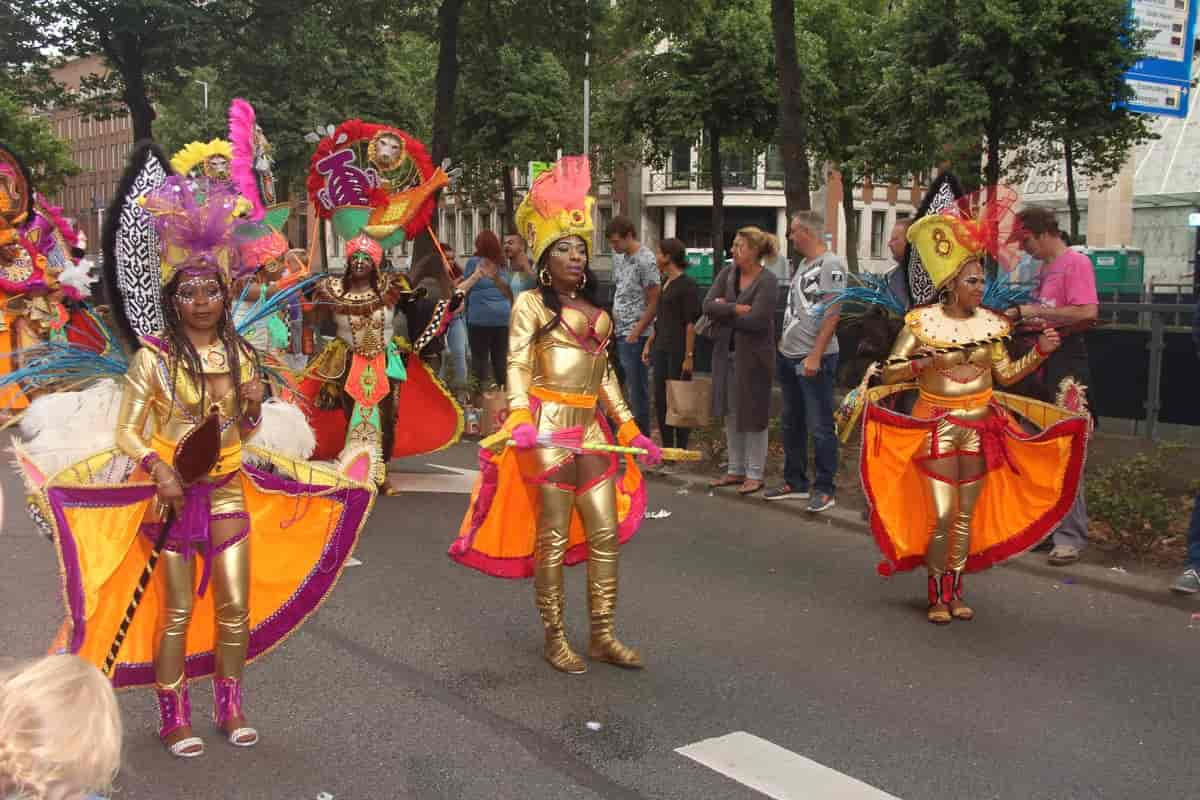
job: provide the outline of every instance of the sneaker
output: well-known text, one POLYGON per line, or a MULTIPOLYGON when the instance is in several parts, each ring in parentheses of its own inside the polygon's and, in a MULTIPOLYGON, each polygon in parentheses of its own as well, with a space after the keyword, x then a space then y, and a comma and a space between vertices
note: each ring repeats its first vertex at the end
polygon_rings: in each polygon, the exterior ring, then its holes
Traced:
POLYGON ((809 499, 810 495, 808 491, 799 491, 793 490, 791 486, 786 483, 764 492, 763 499, 768 501, 794 499, 809 499))
POLYGON ((1080 556, 1080 552, 1078 548, 1070 545, 1056 545, 1051 551, 1047 560, 1050 565, 1059 566, 1065 566, 1077 562, 1080 556))
POLYGON ((1193 567, 1185 570, 1174 583, 1171 587, 1172 591, 1183 594, 1195 594, 1200 591, 1200 571, 1193 567))
POLYGON ((813 513, 817 513, 825 511, 831 508, 835 505, 835 499, 833 495, 821 491, 812 492, 806 511, 813 513))

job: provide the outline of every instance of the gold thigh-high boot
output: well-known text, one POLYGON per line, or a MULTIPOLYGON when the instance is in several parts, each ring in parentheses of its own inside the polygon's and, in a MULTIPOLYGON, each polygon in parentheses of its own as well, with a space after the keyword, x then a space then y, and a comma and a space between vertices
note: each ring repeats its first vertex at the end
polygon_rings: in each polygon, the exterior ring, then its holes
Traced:
POLYGON ((245 538, 214 555, 210 588, 213 594, 216 623, 216 672, 213 683, 214 693, 214 718, 216 723, 226 734, 228 741, 235 746, 250 747, 258 742, 259 736, 255 729, 246 725, 243 704, 242 674, 247 652, 249 637, 248 595, 249 591, 249 539, 245 538))
POLYGON ((576 501, 586 531, 589 553, 587 565, 589 610, 591 631, 588 653, 590 658, 628 668, 642 668, 642 660, 637 652, 621 643, 614 635, 614 618, 618 589, 618 561, 619 555, 618 522, 614 479, 607 478, 579 494, 576 501))
POLYGON ((935 511, 935 521, 930 537, 926 555, 926 562, 928 570, 928 620, 936 624, 948 624, 952 619, 949 604, 953 576, 946 571, 951 548, 950 543, 952 529, 957 519, 959 487, 954 483, 926 475, 926 481, 930 487, 935 511))
POLYGON ((945 600, 949 605, 951 615, 958 620, 971 620, 975 612, 963 601, 963 574, 969 554, 971 520, 985 480, 981 477, 973 481, 960 484, 957 488, 958 495, 957 510, 951 530, 947 568, 952 577, 952 587, 949 595, 945 600))
POLYGON ((571 648, 567 640, 563 620, 564 595, 563 588, 563 561, 567 545, 574 497, 573 492, 548 483, 539 486, 541 503, 535 548, 535 570, 534 581, 537 604, 545 630, 545 658, 555 669, 571 674, 586 673, 586 664, 571 648))
POLYGON ((210 585, 214 595, 216 626, 216 676, 220 678, 241 679, 246 658, 249 636, 248 594, 249 590, 249 538, 243 539, 214 556, 210 585))
MULTIPOLYGON (((185 671, 186 641, 194 603, 194 575, 195 561, 179 553, 164 550, 160 555, 157 570, 164 599, 158 627, 154 662, 157 700, 160 719, 159 736, 165 742, 182 729, 191 728, 191 708, 185 671)), ((188 736, 168 744, 169 752, 178 757, 196 757, 204 752, 203 742, 195 736, 188 736)))

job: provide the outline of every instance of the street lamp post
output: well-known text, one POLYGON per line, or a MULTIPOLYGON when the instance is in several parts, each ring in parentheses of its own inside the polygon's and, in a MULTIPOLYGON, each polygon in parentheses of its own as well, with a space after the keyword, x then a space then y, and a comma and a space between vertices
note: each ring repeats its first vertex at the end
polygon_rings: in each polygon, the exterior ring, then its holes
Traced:
POLYGON ((203 107, 206 115, 209 107, 208 93, 209 91, 209 82, 200 80, 193 81, 203 87, 203 107))
POLYGON ((585 66, 583 86, 583 122, 584 126, 583 135, 583 148, 584 154, 590 156, 590 37, 591 33, 590 6, 590 0, 585 0, 586 15, 585 20, 585 66))

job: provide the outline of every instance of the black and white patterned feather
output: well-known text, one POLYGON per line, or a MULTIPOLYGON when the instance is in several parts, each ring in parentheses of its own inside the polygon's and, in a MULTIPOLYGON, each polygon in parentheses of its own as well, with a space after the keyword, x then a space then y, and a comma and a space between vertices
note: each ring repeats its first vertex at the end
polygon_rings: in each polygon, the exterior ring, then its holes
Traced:
POLYGON ((108 211, 103 237, 103 278, 107 296, 112 305, 117 331, 131 349, 137 348, 137 338, 161 331, 164 324, 160 298, 161 253, 152 218, 140 205, 139 200, 164 183, 173 172, 166 154, 153 142, 142 142, 137 145, 131 155, 128 166, 108 211))

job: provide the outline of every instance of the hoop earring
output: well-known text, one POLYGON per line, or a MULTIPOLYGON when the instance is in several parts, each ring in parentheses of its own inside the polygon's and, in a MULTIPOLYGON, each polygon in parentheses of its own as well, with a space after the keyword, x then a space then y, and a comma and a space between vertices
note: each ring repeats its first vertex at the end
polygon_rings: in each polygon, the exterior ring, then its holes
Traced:
POLYGON ((588 274, 586 269, 582 272, 578 287, 579 290, 583 290, 587 286, 588 282, 588 274))
POLYGON ((938 301, 941 305, 945 305, 949 304, 952 298, 952 294, 949 289, 944 288, 938 292, 938 301))
POLYGON ((552 285, 552 277, 547 267, 542 267, 539 273, 539 281, 542 286, 549 287, 552 285))

